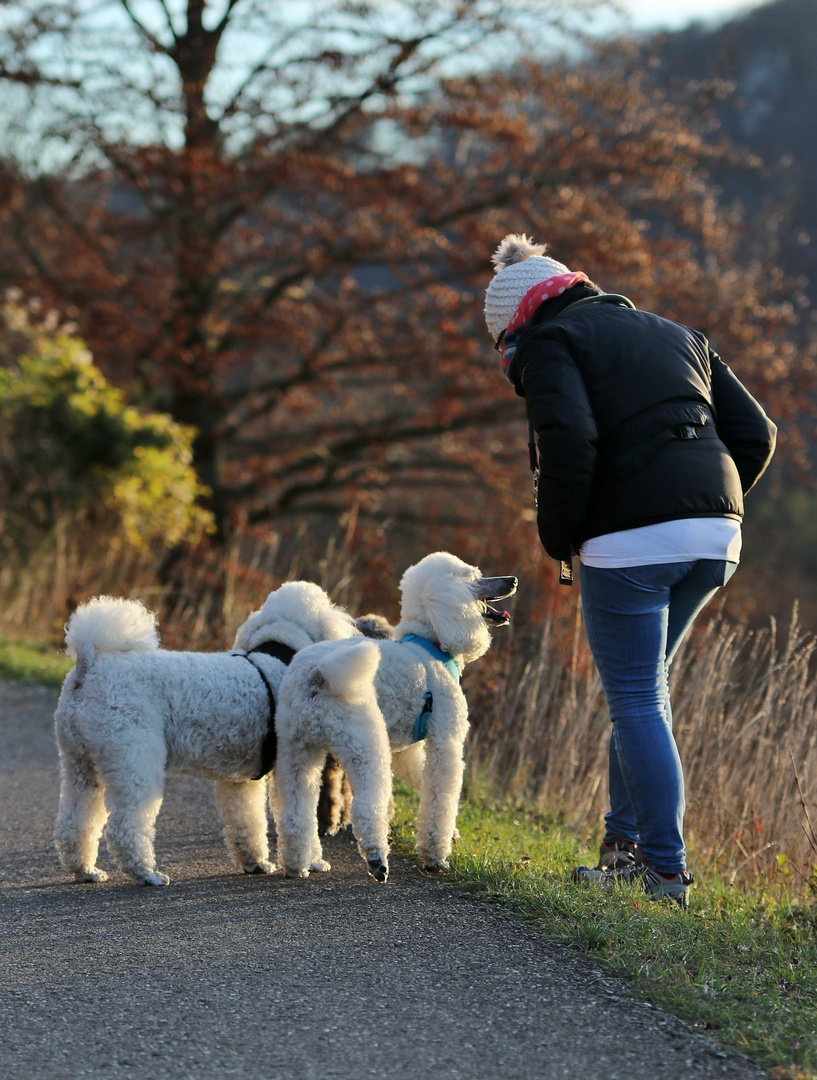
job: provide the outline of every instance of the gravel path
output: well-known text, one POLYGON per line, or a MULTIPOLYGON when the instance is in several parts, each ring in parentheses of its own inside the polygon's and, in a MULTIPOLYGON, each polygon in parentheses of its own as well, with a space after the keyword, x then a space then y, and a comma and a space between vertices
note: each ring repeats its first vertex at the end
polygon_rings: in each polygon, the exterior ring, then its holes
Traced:
POLYGON ((463 896, 457 888, 424 878, 410 862, 393 859, 392 876, 386 887, 371 882, 348 834, 327 842, 333 872, 298 882, 236 874, 224 851, 210 783, 171 777, 157 828, 158 863, 173 879, 169 888, 151 889, 130 885, 115 871, 107 885, 74 885, 61 872, 50 841, 59 790, 52 724, 56 692, 0 681, 0 1076, 4 1080, 72 1080, 83 1077, 207 1080, 238 1075, 258 1080, 459 1080, 549 1080, 557 1078, 696 1080, 711 1077, 759 1080, 767 1074, 695 1034, 674 1018, 631 998, 627 986, 488 904, 463 896))

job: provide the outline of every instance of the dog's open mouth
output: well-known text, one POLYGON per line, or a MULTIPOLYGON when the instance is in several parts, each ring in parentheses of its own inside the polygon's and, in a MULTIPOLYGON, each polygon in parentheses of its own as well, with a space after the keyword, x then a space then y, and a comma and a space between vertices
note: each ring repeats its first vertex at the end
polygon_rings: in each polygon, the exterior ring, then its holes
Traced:
POLYGON ((493 602, 505 599, 513 595, 516 591, 518 584, 518 579, 514 576, 483 578, 473 584, 474 591, 478 599, 484 602, 483 617, 490 627, 507 626, 510 622, 510 614, 506 611, 492 606, 493 602))

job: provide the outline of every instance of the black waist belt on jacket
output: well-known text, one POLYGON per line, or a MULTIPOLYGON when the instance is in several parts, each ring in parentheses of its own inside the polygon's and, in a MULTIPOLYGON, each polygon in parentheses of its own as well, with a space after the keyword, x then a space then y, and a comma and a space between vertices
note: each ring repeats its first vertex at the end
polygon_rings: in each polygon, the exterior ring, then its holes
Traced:
POLYGON ((267 775, 274 767, 277 756, 277 736, 275 726, 276 705, 272 688, 264 672, 251 658, 251 653, 260 652, 278 659, 288 666, 296 653, 294 649, 280 642, 270 641, 257 646, 248 653, 236 654, 244 657, 258 672, 263 682, 267 692, 269 705, 268 726, 261 747, 261 772, 252 778, 257 781, 267 775))
POLYGON ((717 439, 718 435, 711 412, 705 404, 694 402, 663 403, 633 418, 599 441, 595 477, 606 482, 624 474, 631 475, 638 471, 654 458, 664 444, 675 441, 691 442, 703 439, 717 439))

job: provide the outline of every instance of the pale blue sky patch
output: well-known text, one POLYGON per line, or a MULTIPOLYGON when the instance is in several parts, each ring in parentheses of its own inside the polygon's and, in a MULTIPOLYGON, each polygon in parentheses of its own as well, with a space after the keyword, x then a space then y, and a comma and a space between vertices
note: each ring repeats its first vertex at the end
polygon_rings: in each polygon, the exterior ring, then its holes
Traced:
POLYGON ((739 16, 761 5, 766 0, 617 0, 632 25, 637 31, 674 30, 681 29, 696 20, 707 24, 720 23, 739 16))

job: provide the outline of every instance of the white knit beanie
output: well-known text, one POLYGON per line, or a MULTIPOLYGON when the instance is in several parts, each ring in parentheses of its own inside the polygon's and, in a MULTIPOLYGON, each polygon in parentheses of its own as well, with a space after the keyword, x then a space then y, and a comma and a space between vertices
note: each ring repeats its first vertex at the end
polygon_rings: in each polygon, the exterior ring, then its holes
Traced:
POLYGON ((492 258, 496 273, 486 290, 485 301, 485 316, 488 330, 494 343, 507 327, 526 292, 532 287, 552 277, 570 272, 569 268, 560 262, 544 256, 547 246, 535 244, 525 234, 509 234, 502 240, 492 258))

